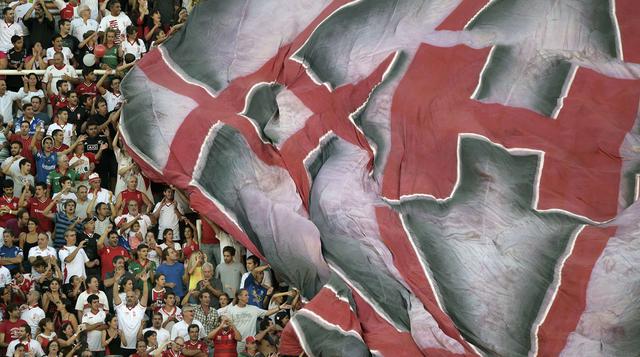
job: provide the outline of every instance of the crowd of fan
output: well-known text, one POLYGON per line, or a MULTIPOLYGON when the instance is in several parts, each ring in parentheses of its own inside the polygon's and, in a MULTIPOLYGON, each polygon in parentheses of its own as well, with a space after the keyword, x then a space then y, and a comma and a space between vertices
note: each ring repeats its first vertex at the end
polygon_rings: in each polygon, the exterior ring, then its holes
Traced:
POLYGON ((61 16, 54 18, 43 0, 19 0, 3 10, 4 21, 0 25, 0 69, 23 70, 25 75, 0 78, 0 151, 2 194, 0 201, 0 319, 0 354, 8 356, 166 356, 277 356, 280 336, 291 315, 302 306, 298 292, 279 282, 271 270, 255 257, 237 253, 232 239, 215 224, 189 209, 188 198, 172 187, 159 187, 145 178, 119 141, 119 121, 123 100, 119 86, 122 75, 150 48, 157 46, 185 23, 192 2, 181 4, 166 0, 118 2, 54 0, 61 16), (100 45, 105 53, 97 59, 92 54, 100 45), (94 68, 106 70, 99 80, 93 72, 94 68), (42 77, 28 71, 36 69, 46 70, 42 77))

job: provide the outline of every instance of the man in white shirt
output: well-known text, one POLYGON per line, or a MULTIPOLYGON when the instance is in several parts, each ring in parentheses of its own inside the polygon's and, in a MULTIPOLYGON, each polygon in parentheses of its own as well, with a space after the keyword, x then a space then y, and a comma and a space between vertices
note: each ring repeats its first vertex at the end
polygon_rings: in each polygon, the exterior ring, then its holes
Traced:
POLYGON ((66 245, 61 248, 58 254, 61 262, 61 268, 63 273, 64 283, 69 283, 71 277, 75 275, 86 279, 86 272, 85 265, 89 260, 83 248, 85 247, 86 241, 82 241, 77 247, 75 246, 76 240, 76 234, 75 230, 71 229, 64 232, 64 237, 66 241, 66 245))
POLYGON ((162 345, 166 342, 170 340, 170 332, 163 328, 162 329, 163 315, 159 312, 154 312, 152 318, 152 327, 143 330, 142 332, 143 336, 147 331, 152 331, 156 332, 157 336, 157 340, 158 346, 162 345))
POLYGON ((56 85, 58 81, 63 80, 75 80, 77 77, 75 70, 72 66, 64 63, 64 56, 61 52, 56 52, 53 56, 53 64, 47 67, 43 76, 42 82, 46 84, 50 84, 50 89, 53 94, 58 95, 58 90, 56 85))
POLYGON ((101 181, 100 176, 96 173, 92 173, 89 177, 90 190, 89 191, 88 198, 91 202, 96 196, 95 204, 102 203, 110 204, 114 204, 114 197, 112 192, 100 186, 101 181))
POLYGON ((110 14, 102 18, 99 27, 99 36, 101 39, 103 35, 107 28, 113 28, 116 32, 116 36, 115 43, 119 44, 125 40, 126 34, 126 27, 132 25, 130 18, 125 14, 121 12, 121 5, 119 1, 112 0, 109 5, 110 14))
POLYGON ((29 32, 28 28, 24 25, 23 18, 32 7, 34 5, 28 1, 23 3, 20 1, 14 1, 9 4, 9 7, 14 7, 14 18, 15 22, 21 26, 23 34, 23 36, 28 36, 29 32))
POLYGON ((36 357, 41 357, 45 355, 41 345, 37 340, 31 338, 31 329, 29 325, 24 325, 19 328, 19 333, 20 337, 10 342, 8 346, 6 356, 13 357, 17 345, 22 344, 28 347, 28 351, 36 357))
POLYGON ((0 266, 0 288, 4 288, 6 286, 10 286, 10 285, 12 281, 12 277, 10 272, 9 269, 4 266, 0 266))
MULTIPOLYGON (((118 328, 123 331, 125 339, 121 342, 121 346, 124 350, 124 355, 128 356, 135 353, 138 332, 144 320, 148 297, 148 284, 143 284, 143 292, 139 301, 134 291, 130 291, 126 292, 126 302, 122 302, 118 292, 120 287, 116 278, 113 287, 113 298, 114 308, 118 317, 118 328)), ((147 281, 147 274, 146 272, 140 277, 142 281, 147 281)))
POLYGON ((157 203, 152 214, 152 216, 158 221, 158 231, 161 233, 168 228, 173 230, 173 241, 180 241, 179 230, 179 221, 182 217, 182 213, 174 198, 173 187, 166 187, 163 192, 164 197, 161 202, 157 203))
POLYGON ((36 290, 31 290, 27 295, 27 305, 21 313, 21 319, 27 322, 31 329, 32 333, 31 337, 35 338, 38 327, 39 322, 46 317, 44 310, 38 306, 38 304, 40 297, 40 293, 36 290))
POLYGON ((87 298, 90 307, 89 311, 85 312, 82 317, 81 323, 86 325, 88 349, 92 352, 102 352, 106 349, 101 344, 102 329, 103 331, 104 326, 106 315, 105 311, 100 306, 100 299, 97 295, 93 294, 87 298))
MULTIPOLYGON (((37 240, 37 245, 29 249, 28 255, 28 259, 31 264, 35 262, 37 257, 42 257, 47 262, 52 262, 55 264, 57 259, 56 258, 57 254, 55 248, 48 246, 48 241, 49 239, 47 235, 43 233, 39 233, 37 240)), ((32 266, 32 275, 35 271, 32 266)))
MULTIPOLYGON (((20 93, 7 90, 7 86, 5 80, 0 80, 0 114, 2 117, 2 121, 5 125, 13 121, 13 107, 14 101, 24 98, 27 94, 23 92, 20 93)), ((0 28, 3 26, 0 20, 0 28)))
POLYGON ((5 7, 3 10, 3 21, 0 21, 0 51, 7 52, 14 47, 10 39, 14 36, 23 36, 23 33, 21 25, 15 22, 15 10, 9 7, 5 7))
POLYGON ((96 88, 99 94, 104 98, 107 105, 107 110, 110 112, 114 110, 118 104, 122 103, 124 99, 120 90, 120 85, 121 79, 118 77, 114 77, 111 81, 111 91, 107 90, 104 86, 104 82, 109 75, 114 75, 116 70, 107 70, 104 74, 96 84, 96 88))
POLYGON ((98 296, 98 307, 103 310, 108 311, 109 307, 107 297, 104 292, 99 290, 99 280, 96 276, 92 276, 88 278, 87 285, 87 290, 83 292, 78 296, 75 307, 79 318, 81 320, 84 313, 88 312, 92 307, 92 306, 89 300, 90 296, 98 296))
POLYGON ((121 230, 121 234, 124 234, 124 236, 128 237, 130 228, 136 221, 140 223, 140 232, 143 238, 145 237, 149 226, 151 226, 151 221, 149 216, 140 213, 139 210, 138 203, 132 200, 127 203, 128 205, 129 213, 119 216, 115 219, 115 223, 117 227, 121 230))
POLYGON ((273 286, 271 276, 268 265, 262 266, 261 267, 259 258, 254 255, 252 255, 247 258, 245 267, 246 265, 247 272, 243 274, 241 279, 240 286, 241 289, 244 288, 245 281, 252 272, 256 269, 258 271, 263 271, 263 279, 261 283, 264 287, 269 287, 273 286))
POLYGON ((202 338, 206 337, 206 335, 202 323, 194 318, 194 309, 192 305, 185 305, 182 309, 183 320, 175 323, 171 329, 171 339, 175 339, 176 337, 189 338, 188 333, 188 329, 189 325, 194 324, 199 325, 199 337, 202 338))
POLYGON ((19 162, 25 158, 21 155, 22 149, 22 142, 14 142, 10 144, 10 156, 4 160, 0 166, 0 170, 1 169, 5 175, 9 175, 14 174, 19 172, 19 162))
POLYGON ((49 65, 52 65, 53 63, 55 53, 63 53, 63 63, 66 65, 71 65, 74 56, 70 48, 66 47, 63 47, 63 40, 61 34, 55 34, 52 41, 53 46, 48 48, 47 47, 45 61, 47 61, 49 65))
POLYGON ((84 40, 83 35, 87 32, 91 30, 97 32, 99 24, 92 16, 92 11, 87 4, 84 2, 76 8, 80 17, 72 20, 71 23, 71 34, 75 37, 81 42, 84 40))

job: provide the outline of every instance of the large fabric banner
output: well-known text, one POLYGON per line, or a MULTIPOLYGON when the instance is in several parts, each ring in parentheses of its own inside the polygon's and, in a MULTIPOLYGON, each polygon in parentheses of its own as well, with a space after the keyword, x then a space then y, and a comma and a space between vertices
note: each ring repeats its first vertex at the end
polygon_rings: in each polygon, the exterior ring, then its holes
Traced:
POLYGON ((635 0, 355 0, 204 0, 194 9, 185 28, 147 56, 127 75, 122 85, 127 101, 120 124, 124 141, 147 175, 190 192, 191 204, 273 267, 277 276, 301 290, 308 303, 293 318, 282 339, 281 354, 306 353, 313 356, 438 356, 461 355, 516 356, 634 356, 640 351, 640 213, 634 204, 640 170, 640 129, 637 122, 640 93, 640 12, 635 0))

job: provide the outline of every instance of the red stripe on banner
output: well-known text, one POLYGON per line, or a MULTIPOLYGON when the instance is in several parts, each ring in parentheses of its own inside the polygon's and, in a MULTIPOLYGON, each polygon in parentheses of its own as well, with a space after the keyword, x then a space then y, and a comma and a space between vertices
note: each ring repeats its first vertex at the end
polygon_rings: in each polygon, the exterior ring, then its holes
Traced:
POLYGON ((462 337, 449 316, 438 306, 434 292, 425 274, 419 259, 412 245, 402 227, 403 226, 398 214, 391 209, 386 207, 378 207, 376 210, 376 216, 382 240, 392 253, 394 265, 401 274, 413 292, 422 302, 425 308, 434 318, 440 328, 445 334, 459 342, 465 349, 468 355, 476 355, 474 351, 462 337))
POLYGON ((426 193, 440 198, 449 197, 457 178, 457 143, 459 133, 477 133, 509 148, 525 148, 545 151, 545 156, 541 179, 538 209, 558 208, 601 221, 616 216, 621 163, 618 151, 623 139, 632 127, 635 119, 640 91, 640 82, 608 78, 589 70, 579 68, 558 119, 554 120, 527 110, 492 104, 484 104, 469 98, 475 88, 489 49, 475 50, 463 46, 440 48, 422 45, 395 94, 392 109, 392 146, 383 186, 383 196, 395 199, 405 194, 426 193))
POLYGON ((288 323, 285 327, 281 335, 280 340, 279 350, 278 351, 281 356, 300 356, 304 351, 300 344, 299 339, 291 323, 288 323))
POLYGON ((571 256, 567 260, 564 265, 561 276, 562 284, 550 309, 546 319, 540 327, 538 335, 539 343, 538 356, 558 356, 566 344, 569 334, 575 330, 586 305, 586 299, 587 289, 592 270, 597 260, 602 253, 610 237, 615 234, 615 228, 604 228, 586 227, 578 237, 571 256))
POLYGON ((463 0, 458 6, 436 29, 438 31, 448 30, 453 31, 462 31, 467 23, 486 5, 490 2, 486 0, 463 0))
POLYGON ((362 330, 357 317, 354 311, 352 311, 348 302, 341 300, 336 296, 336 293, 324 286, 319 292, 304 308, 318 315, 328 322, 338 326, 344 331, 353 331, 362 336, 362 330))
POLYGON ((640 22, 638 19, 638 2, 635 0, 611 0, 615 1, 616 11, 616 15, 619 26, 623 50, 624 60, 627 62, 640 63, 640 35, 640 22))

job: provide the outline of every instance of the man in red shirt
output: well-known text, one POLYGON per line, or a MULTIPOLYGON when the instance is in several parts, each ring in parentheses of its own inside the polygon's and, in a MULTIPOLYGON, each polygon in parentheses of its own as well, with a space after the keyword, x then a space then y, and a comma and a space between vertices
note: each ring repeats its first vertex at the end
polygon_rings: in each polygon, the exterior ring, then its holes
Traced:
MULTIPOLYGON (((92 68, 84 68, 82 72, 83 78, 83 82, 77 85, 75 88, 76 93, 81 97, 86 94, 93 98, 95 98, 97 94, 97 90, 96 83, 97 78, 92 68)), ((81 103, 84 105, 84 101, 81 103)))
MULTIPOLYGON (((70 83, 66 80, 59 80, 56 84, 56 88, 59 94, 50 94, 50 101, 53 111, 53 117, 55 118, 59 109, 67 108, 67 102, 68 102, 67 98, 70 91, 70 83)), ((58 56, 57 52, 55 56, 58 56)))
POLYGON ((127 204, 131 201, 135 201, 142 212, 150 213, 153 207, 153 203, 146 194, 138 190, 137 191, 138 182, 138 178, 135 176, 131 176, 127 181, 127 188, 119 193, 116 201, 115 206, 116 212, 120 212, 120 209, 123 209, 122 214, 126 214, 129 213, 127 204), (143 206, 145 206, 147 210, 142 210, 143 206))
POLYGON ((183 351, 186 356, 204 357, 208 357, 208 346, 203 340, 199 339, 199 333, 200 327, 196 324, 192 324, 188 326, 188 330, 189 340, 185 342, 185 346, 183 351))
POLYGON ((108 245, 105 245, 104 239, 104 235, 100 237, 97 243, 98 251, 98 255, 100 256, 101 266, 102 280, 106 279, 106 273, 114 271, 114 264, 113 259, 117 256, 121 256, 128 260, 129 256, 129 252, 124 248, 118 245, 118 233, 113 231, 108 233, 108 245))
MULTIPOLYGON (((35 169, 33 153, 32 152, 30 146, 32 140, 32 136, 28 134, 30 130, 29 123, 23 121, 20 125, 20 129, 18 133, 12 134, 9 137, 10 142, 20 142, 22 146, 21 149, 20 155, 29 160, 32 164, 32 168, 35 169)), ((8 124, 7 128, 11 128, 12 124, 8 124)), ((5 137, 7 134, 5 131, 5 137)), ((32 172, 36 172, 33 169, 32 172)))
MULTIPOLYGON (((11 219, 15 219, 19 205, 19 199, 16 197, 14 197, 13 188, 13 182, 10 180, 4 180, 3 185, 3 196, 0 197, 0 227, 7 227, 7 222, 11 219)), ((17 234, 20 232, 13 232, 17 234)))
POLYGON ((21 313, 17 304, 10 304, 7 308, 7 312, 9 315, 9 319, 1 322, 0 325, 0 352, 3 356, 6 355, 6 351, 7 347, 11 341, 20 338, 20 327, 28 325, 26 324, 28 323, 20 318, 21 313))
POLYGON ((224 314, 221 318, 221 322, 218 327, 211 331, 207 337, 213 340, 215 355, 217 357, 238 357, 237 348, 237 342, 241 340, 241 335, 235 327, 229 317, 224 314))
MULTIPOLYGON (((35 195, 27 202, 20 202, 20 205, 28 209, 30 217, 36 218, 39 223, 39 232, 53 232, 53 221, 43 214, 43 213, 46 208, 51 202, 51 200, 48 196, 46 183, 37 183, 35 186, 35 195)), ((55 213, 57 210, 55 206, 53 206, 50 212, 55 213)))
POLYGON ((147 351, 147 345, 145 341, 143 340, 138 340, 136 343, 136 353, 130 356, 133 357, 146 357, 150 356, 148 352, 147 351))

